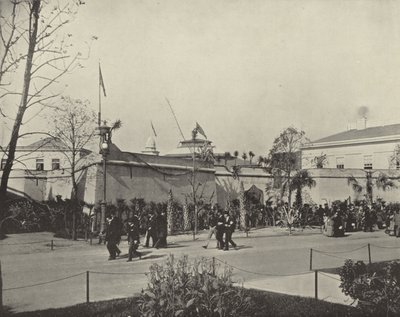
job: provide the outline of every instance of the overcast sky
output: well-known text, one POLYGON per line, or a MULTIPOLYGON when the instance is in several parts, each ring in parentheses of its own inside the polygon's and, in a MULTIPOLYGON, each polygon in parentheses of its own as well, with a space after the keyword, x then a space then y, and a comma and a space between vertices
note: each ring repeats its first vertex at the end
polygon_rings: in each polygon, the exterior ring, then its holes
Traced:
POLYGON ((111 120, 120 118, 125 126, 114 135, 114 142, 122 149, 128 151, 141 151, 151 132, 150 119, 158 132, 157 144, 162 153, 175 148, 181 138, 165 98, 170 100, 185 136, 189 137, 197 120, 208 136, 221 151, 251 150, 258 155, 266 155, 275 137, 286 127, 293 126, 303 129, 312 140, 345 130, 348 123, 357 119, 357 109, 363 105, 369 108, 368 120, 388 123, 399 122, 400 76, 400 1, 339 1, 299 1, 248 1, 188 0, 182 1, 86 0, 86 5, 82 6, 78 16, 68 30, 73 34, 77 45, 93 35, 99 36, 92 47, 90 60, 85 64, 86 68, 64 78, 68 87, 64 92, 72 97, 89 99, 95 109, 98 103, 98 63, 100 59, 107 95, 103 100, 103 115, 111 120))

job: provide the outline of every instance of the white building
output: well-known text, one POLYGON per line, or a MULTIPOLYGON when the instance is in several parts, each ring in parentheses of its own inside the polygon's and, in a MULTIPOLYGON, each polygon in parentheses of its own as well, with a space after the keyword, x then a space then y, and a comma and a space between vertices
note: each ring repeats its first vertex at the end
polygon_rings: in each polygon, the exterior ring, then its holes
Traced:
POLYGON ((323 165, 324 168, 353 169, 395 169, 400 167, 397 161, 393 161, 393 156, 396 147, 400 142, 400 124, 394 124, 390 125, 353 129, 329 136, 304 145, 302 148, 302 168, 317 168, 315 158, 326 154, 326 160, 323 165))
POLYGON ((370 127, 366 127, 366 122, 358 127, 305 144, 302 148, 302 168, 308 170, 316 182, 316 187, 304 190, 312 201, 316 203, 323 203, 346 199, 361 200, 365 198, 366 192, 367 172, 371 175, 373 183, 373 200, 380 198, 389 202, 398 202, 400 195, 400 163, 394 159, 395 149, 400 143, 400 124, 370 127), (380 174, 385 174, 395 183, 396 187, 385 190, 378 188, 375 183, 380 174), (362 191, 358 193, 353 190, 348 178, 355 178, 362 187, 362 191), (317 167, 317 158, 326 157, 317 167))

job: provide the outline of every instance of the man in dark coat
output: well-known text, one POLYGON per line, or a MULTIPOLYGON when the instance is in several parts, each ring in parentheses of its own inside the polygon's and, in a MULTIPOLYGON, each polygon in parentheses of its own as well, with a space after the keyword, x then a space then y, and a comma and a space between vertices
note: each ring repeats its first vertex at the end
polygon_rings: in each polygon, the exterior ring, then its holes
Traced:
POLYGON ((232 235, 234 231, 235 227, 235 223, 236 224, 234 219, 229 213, 229 211, 225 211, 225 217, 224 221, 225 231, 225 236, 224 251, 229 250, 229 243, 235 248, 236 248, 236 244, 234 243, 232 239, 232 235))
POLYGON ((111 218, 106 234, 107 248, 109 252, 109 260, 114 260, 116 257, 117 253, 119 254, 120 252, 117 246, 121 239, 122 229, 122 223, 120 219, 113 213, 111 216, 111 218))
POLYGON ((139 219, 135 214, 130 221, 128 221, 127 233, 129 246, 128 259, 127 261, 130 262, 134 256, 138 256, 140 260, 141 256, 141 253, 136 250, 138 249, 140 242, 140 223, 139 219))
POLYGON ((152 240, 152 247, 154 247, 157 240, 157 225, 156 216, 152 213, 150 213, 147 224, 146 240, 145 247, 149 247, 150 237, 152 240))
POLYGON ((167 247, 167 220, 166 215, 163 211, 157 218, 157 241, 155 245, 153 246, 157 249, 160 247, 167 247))
POLYGON ((224 246, 223 235, 224 235, 225 227, 225 221, 223 213, 219 210, 217 215, 216 234, 217 244, 217 248, 222 250, 224 246))

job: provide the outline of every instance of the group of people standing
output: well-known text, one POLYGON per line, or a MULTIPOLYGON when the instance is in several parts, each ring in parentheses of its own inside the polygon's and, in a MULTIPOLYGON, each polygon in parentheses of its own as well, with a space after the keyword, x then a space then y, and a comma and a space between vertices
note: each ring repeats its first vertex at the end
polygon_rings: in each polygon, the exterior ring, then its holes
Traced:
MULTIPOLYGON (((137 215, 133 215, 126 223, 125 229, 121 219, 117 216, 113 211, 107 219, 107 226, 104 239, 107 244, 107 248, 109 253, 109 260, 114 260, 120 256, 121 252, 118 246, 121 240, 121 236, 125 231, 127 235, 129 244, 128 261, 132 261, 133 256, 141 258, 141 254, 138 250, 140 242, 140 232, 141 234, 140 220, 137 215)), ((167 221, 165 212, 161 212, 160 214, 155 213, 150 213, 146 227, 146 238, 145 247, 149 247, 151 238, 153 248, 167 247, 167 221)))
POLYGON ((157 249, 161 247, 167 248, 167 236, 168 232, 167 225, 167 218, 165 212, 161 212, 160 214, 154 213, 150 213, 147 221, 146 232, 146 240, 145 247, 149 248, 150 244, 150 238, 152 241, 152 247, 157 249))
POLYGON ((325 233, 330 236, 343 236, 345 232, 348 232, 362 230, 365 232, 372 232, 378 229, 386 229, 386 232, 392 235, 400 236, 400 206, 396 204, 391 204, 379 203, 368 204, 364 201, 357 204, 335 203, 329 208, 327 203, 323 208, 320 204, 317 213, 321 220, 325 233))
POLYGON ((219 210, 217 211, 212 211, 209 216, 209 232, 207 242, 203 247, 203 248, 207 249, 210 241, 213 235, 215 235, 217 242, 217 249, 224 250, 229 250, 229 244, 236 249, 237 247, 236 243, 232 239, 232 235, 235 229, 236 223, 234 217, 230 214, 228 210, 223 211, 219 210))
MULTIPOLYGON (((111 217, 107 218, 107 223, 108 223, 105 236, 105 240, 107 243, 107 247, 109 254, 109 260, 114 260, 122 253, 118 246, 121 240, 121 237, 123 233, 123 224, 120 218, 117 217, 115 213, 111 213, 111 217)), ((129 246, 128 257, 128 261, 132 261, 132 258, 136 256, 141 258, 141 253, 137 250, 139 246, 140 242, 140 222, 138 217, 135 214, 132 218, 127 221, 126 231, 128 239, 129 246)))

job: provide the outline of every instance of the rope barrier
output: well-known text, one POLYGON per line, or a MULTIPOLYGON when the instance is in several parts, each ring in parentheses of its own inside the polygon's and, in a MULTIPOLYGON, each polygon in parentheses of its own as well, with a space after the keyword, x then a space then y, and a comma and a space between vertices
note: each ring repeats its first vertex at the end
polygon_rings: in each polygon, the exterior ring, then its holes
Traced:
POLYGON ((91 273, 95 274, 112 275, 144 275, 149 273, 151 272, 106 272, 92 271, 88 271, 91 273))
POLYGON ((255 272, 243 269, 227 263, 217 258, 215 258, 215 259, 224 264, 232 268, 236 269, 240 271, 257 275, 267 276, 274 277, 284 277, 291 276, 304 275, 312 273, 311 271, 306 271, 297 273, 289 274, 281 274, 263 273, 255 272))
POLYGON ((319 253, 324 253, 328 254, 331 253, 335 254, 340 253, 351 253, 362 249, 368 246, 369 245, 364 245, 362 246, 354 249, 342 251, 322 251, 314 249, 312 250, 319 253))
POLYGON ((37 286, 44 285, 56 282, 61 281, 68 279, 85 274, 87 273, 85 272, 81 272, 83 273, 80 273, 70 276, 54 280, 44 282, 40 283, 23 286, 10 288, 4 289, 2 290, 5 291, 20 289, 27 288, 37 286))
POLYGON ((372 246, 379 248, 395 249, 400 249, 400 246, 381 246, 373 244, 369 244, 372 246))
POLYGON ((348 260, 348 259, 360 261, 365 261, 365 259, 360 260, 360 259, 342 257, 335 255, 326 253, 320 252, 320 254, 331 257, 343 260, 348 260))

